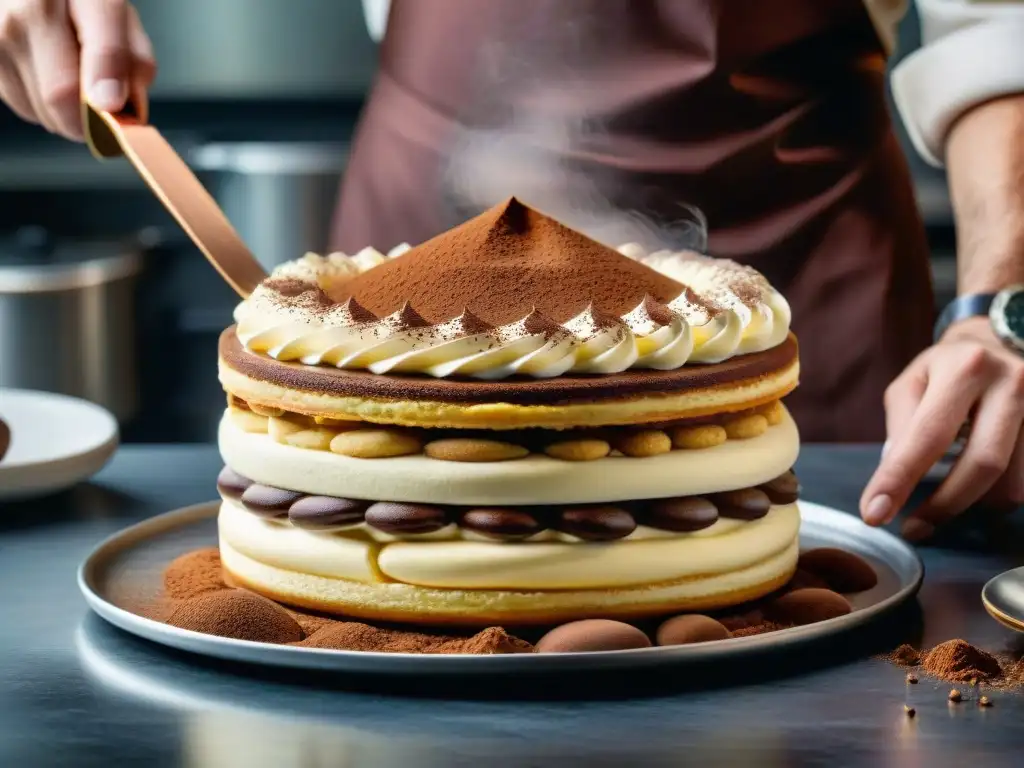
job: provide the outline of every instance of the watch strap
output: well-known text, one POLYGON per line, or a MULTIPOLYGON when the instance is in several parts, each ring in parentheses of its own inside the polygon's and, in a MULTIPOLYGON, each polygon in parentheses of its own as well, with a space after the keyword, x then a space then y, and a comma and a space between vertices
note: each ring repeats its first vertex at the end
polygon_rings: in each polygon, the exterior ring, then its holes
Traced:
POLYGON ((938 341, 948 328, 954 323, 968 318, 988 315, 992 304, 997 294, 993 293, 985 294, 969 294, 957 297, 947 305, 940 314, 934 328, 934 341, 938 341))

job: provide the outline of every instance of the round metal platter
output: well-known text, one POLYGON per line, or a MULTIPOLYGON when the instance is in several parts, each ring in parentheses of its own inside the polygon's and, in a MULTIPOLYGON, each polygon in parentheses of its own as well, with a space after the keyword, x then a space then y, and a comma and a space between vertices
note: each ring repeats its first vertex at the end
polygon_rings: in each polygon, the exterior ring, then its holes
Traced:
POLYGON ((230 661, 307 670, 380 675, 513 675, 526 673, 648 669, 654 666, 700 664, 814 642, 859 627, 914 596, 923 578, 923 565, 914 550, 900 539, 883 530, 867 526, 850 514, 809 502, 801 502, 801 548, 838 547, 861 555, 874 566, 880 579, 875 589, 852 596, 854 612, 834 619, 756 636, 682 646, 588 653, 486 655, 428 655, 326 650, 236 640, 184 630, 141 616, 133 610, 160 594, 163 569, 177 556, 195 549, 217 545, 216 516, 220 502, 210 502, 166 513, 123 530, 99 545, 79 568, 79 585, 90 607, 102 618, 127 632, 174 649, 230 661))

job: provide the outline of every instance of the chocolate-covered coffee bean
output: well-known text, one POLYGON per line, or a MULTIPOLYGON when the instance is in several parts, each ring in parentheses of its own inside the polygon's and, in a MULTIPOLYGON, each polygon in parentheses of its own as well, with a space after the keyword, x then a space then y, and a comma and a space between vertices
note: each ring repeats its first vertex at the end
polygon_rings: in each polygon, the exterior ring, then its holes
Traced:
POLYGON ((717 507, 721 517, 750 521, 764 517, 770 509, 771 501, 765 492, 755 488, 742 489, 714 494, 708 497, 717 507))
POLYGON ((597 505, 593 506, 567 508, 558 513, 556 526, 557 530, 587 541, 607 541, 625 538, 637 528, 636 519, 626 510, 616 506, 597 505))
POLYGON ((542 531, 544 527, 533 514, 521 509, 509 508, 476 508, 465 511, 458 523, 464 529, 491 538, 503 540, 513 540, 526 538, 542 531))
POLYGON ((450 523, 446 510, 441 507, 425 504, 394 502, 376 502, 365 511, 365 522, 380 531, 393 534, 422 534, 436 532, 450 523))
POLYGON ((757 487, 768 496, 772 504, 791 504, 798 500, 801 489, 798 479, 794 472, 790 470, 776 478, 757 487))
POLYGON ((223 497, 237 501, 248 488, 255 482, 247 478, 236 472, 229 467, 225 466, 218 476, 216 485, 219 492, 223 497))
POLYGON ((294 526, 309 530, 330 530, 348 527, 362 523, 370 502, 327 496, 306 496, 293 503, 289 509, 288 516, 290 521, 294 526))
POLYGON ((301 492, 291 491, 258 484, 253 484, 245 490, 240 499, 243 506, 252 513, 265 518, 277 518, 286 517, 289 509, 292 504, 304 496, 301 492))
POLYGON ((701 530, 715 524, 719 516, 717 507, 705 497, 683 497, 679 498, 660 499, 650 502, 641 520, 644 525, 657 529, 675 532, 691 532, 701 530))

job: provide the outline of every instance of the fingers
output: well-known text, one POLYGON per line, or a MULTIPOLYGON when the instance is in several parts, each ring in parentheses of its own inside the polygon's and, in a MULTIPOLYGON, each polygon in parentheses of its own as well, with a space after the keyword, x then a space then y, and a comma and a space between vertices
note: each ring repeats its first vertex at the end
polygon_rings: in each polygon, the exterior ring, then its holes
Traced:
POLYGON ((979 397, 985 379, 972 370, 984 362, 983 358, 971 361, 959 370, 947 368, 927 371, 927 386, 917 406, 913 407, 913 382, 906 385, 912 393, 904 395, 896 394, 893 408, 912 409, 912 416, 900 415, 894 420, 902 431, 889 445, 889 449, 866 487, 861 500, 861 512, 866 522, 877 525, 890 521, 905 503, 913 489, 930 468, 941 458, 955 439, 972 406, 979 397))
POLYGON ((81 68, 82 84, 94 104, 101 109, 114 112, 122 110, 127 100, 133 65, 132 49, 129 37, 129 7, 125 0, 69 0, 69 9, 72 20, 78 32, 78 37, 81 48, 81 68))
POLYGON ((128 6, 128 34, 129 44, 133 61, 133 70, 132 75, 133 81, 147 88, 151 85, 156 76, 157 66, 152 44, 143 27, 137 11, 134 6, 128 6))
POLYGON ((1024 428, 1022 430, 1007 469, 1003 476, 982 499, 982 503, 997 508, 1004 508, 1011 511, 1024 504, 1024 428))
POLYGON ((1013 394, 1008 386, 994 388, 982 398, 964 451, 946 479, 931 497, 904 522, 903 534, 907 539, 918 540, 929 537, 937 527, 979 500, 1004 476, 1012 461, 1021 433, 1021 427, 1024 422, 1024 402, 1013 394))
POLYGON ((51 131, 76 140, 82 138, 81 118, 79 101, 80 85, 78 44, 73 30, 65 17, 39 28, 32 33, 28 63, 30 67, 23 69, 24 80, 32 80, 35 104, 43 123, 51 131))
POLYGON ((35 124, 40 122, 33 107, 29 95, 24 86, 19 69, 12 59, 0 49, 0 98, 23 120, 35 124))
POLYGON ((886 443, 883 447, 883 455, 887 454, 893 445, 901 440, 907 433, 909 426, 927 387, 927 380, 924 366, 913 365, 885 391, 886 443))

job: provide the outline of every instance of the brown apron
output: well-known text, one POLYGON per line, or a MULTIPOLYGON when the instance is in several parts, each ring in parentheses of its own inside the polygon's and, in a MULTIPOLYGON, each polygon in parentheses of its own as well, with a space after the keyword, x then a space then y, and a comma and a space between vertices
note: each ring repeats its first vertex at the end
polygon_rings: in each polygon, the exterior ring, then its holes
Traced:
POLYGON ((884 95, 884 51, 859 0, 405 0, 394 0, 381 55, 381 69, 355 140, 335 227, 335 246, 352 253, 368 244, 384 250, 404 241, 416 244, 512 193, 613 246, 627 239, 671 247, 689 245, 689 229, 677 226, 688 203, 703 212, 709 224, 708 251, 756 266, 789 298, 801 344, 802 382, 788 401, 807 441, 874 441, 884 437, 882 394, 888 383, 929 341, 933 311, 926 245, 904 157, 892 132, 884 95))

